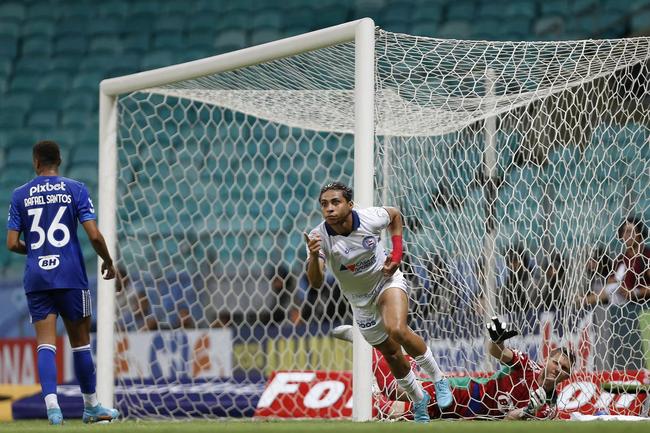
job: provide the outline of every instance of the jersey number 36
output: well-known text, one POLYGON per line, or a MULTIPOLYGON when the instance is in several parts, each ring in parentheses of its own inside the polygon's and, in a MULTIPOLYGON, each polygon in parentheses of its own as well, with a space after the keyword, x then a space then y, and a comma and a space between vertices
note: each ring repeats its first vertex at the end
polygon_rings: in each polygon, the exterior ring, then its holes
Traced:
POLYGON ((41 208, 28 209, 27 214, 34 217, 29 231, 38 235, 38 241, 31 243, 31 249, 38 249, 43 245, 46 239, 53 247, 63 247, 70 241, 70 232, 67 226, 60 222, 66 210, 66 206, 60 206, 55 216, 47 230, 47 233, 40 225, 40 221, 43 209, 41 208), (56 232, 62 232, 62 238, 58 241, 55 236, 56 232))

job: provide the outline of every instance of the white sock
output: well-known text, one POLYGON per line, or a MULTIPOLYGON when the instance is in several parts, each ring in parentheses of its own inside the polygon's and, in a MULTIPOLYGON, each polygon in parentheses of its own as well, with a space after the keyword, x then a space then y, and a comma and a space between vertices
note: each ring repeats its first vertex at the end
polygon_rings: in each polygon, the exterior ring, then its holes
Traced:
POLYGON ((396 378, 397 384, 405 391, 412 402, 420 402, 424 397, 424 391, 421 385, 417 380, 413 371, 411 369, 408 374, 403 378, 396 378))
POLYGON ((49 394, 44 397, 47 410, 55 408, 59 408, 57 394, 49 394))
POLYGON ((98 405, 97 394, 95 393, 91 393, 93 394, 82 394, 84 402, 84 406, 87 407, 94 407, 98 405))
POLYGON ((440 369, 431 352, 427 346, 427 351, 422 355, 415 358, 416 364, 436 382, 444 378, 444 374, 440 369))

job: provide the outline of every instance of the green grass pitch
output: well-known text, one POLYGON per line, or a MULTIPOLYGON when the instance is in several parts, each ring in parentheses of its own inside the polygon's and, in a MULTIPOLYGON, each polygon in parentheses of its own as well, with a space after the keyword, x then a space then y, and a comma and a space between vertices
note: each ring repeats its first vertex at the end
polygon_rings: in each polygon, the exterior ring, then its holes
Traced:
POLYGON ((108 425, 85 425, 76 420, 69 421, 62 427, 49 426, 45 420, 35 420, 33 421, 17 421, 0 423, 0 432, 97 432, 124 433, 128 432, 141 433, 200 433, 249 433, 276 433, 280 432, 303 433, 361 433, 408 432, 481 433, 512 433, 516 432, 537 433, 550 433, 564 430, 568 433, 589 433, 593 432, 614 433, 620 432, 631 433, 650 431, 650 421, 630 422, 576 422, 554 421, 493 422, 485 421, 434 421, 426 425, 420 425, 410 422, 397 422, 393 423, 379 422, 357 423, 338 421, 210 421, 164 422, 145 421, 141 422, 119 422, 108 425))

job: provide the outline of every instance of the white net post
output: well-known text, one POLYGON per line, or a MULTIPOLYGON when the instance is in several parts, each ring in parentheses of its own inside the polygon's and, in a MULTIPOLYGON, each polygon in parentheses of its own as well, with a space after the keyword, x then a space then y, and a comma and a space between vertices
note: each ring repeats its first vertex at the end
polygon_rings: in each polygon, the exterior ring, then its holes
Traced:
MULTIPOLYGON (((117 166, 116 139, 117 113, 116 98, 100 92, 99 168, 99 194, 98 211, 99 217, 98 228, 103 234, 109 252, 115 260, 116 228, 116 190, 117 178, 116 174, 117 166)), ((115 286, 113 281, 103 280, 101 273, 101 258, 98 258, 98 292, 97 296, 98 304, 97 337, 97 393, 99 401, 111 406, 114 402, 114 356, 115 292, 115 286)))
MULTIPOLYGON (((356 203, 362 208, 374 206, 374 182, 375 99, 375 33, 374 24, 371 20, 367 20, 358 26, 355 38, 355 148, 354 187, 356 193, 356 203)), ((353 420, 358 421, 366 421, 372 419, 372 393, 370 392, 372 383, 372 355, 371 348, 361 335, 355 322, 354 344, 353 391, 354 404, 353 409, 353 420)))

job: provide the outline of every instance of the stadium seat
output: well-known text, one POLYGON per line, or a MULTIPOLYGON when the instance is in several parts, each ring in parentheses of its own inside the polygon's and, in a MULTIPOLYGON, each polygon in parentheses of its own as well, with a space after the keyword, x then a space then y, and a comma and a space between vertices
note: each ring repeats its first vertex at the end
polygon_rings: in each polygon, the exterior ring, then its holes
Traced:
POLYGON ((36 73, 30 74, 25 74, 13 77, 9 87, 12 93, 33 91, 36 87, 41 75, 36 73))
POLYGON ((128 34, 124 35, 122 39, 124 52, 129 53, 141 55, 149 50, 151 45, 150 42, 150 34, 148 33, 133 32, 128 34))
POLYGON ((176 50, 181 51, 186 48, 186 42, 183 35, 180 31, 175 32, 165 31, 160 31, 153 34, 153 43, 152 45, 154 49, 176 50))
POLYGON ((54 55, 76 55, 80 56, 86 53, 87 45, 85 38, 80 35, 71 35, 69 36, 64 36, 56 39, 54 47, 54 55))
POLYGON ((37 109, 31 111, 28 115, 27 122, 27 126, 31 128, 40 129, 55 129, 58 124, 58 113, 56 110, 42 109, 37 109))
POLYGON ((43 70, 43 63, 41 59, 44 57, 46 58, 51 56, 54 51, 54 47, 52 43, 52 39, 50 36, 40 35, 32 35, 24 37, 20 51, 22 56, 21 60, 38 60, 40 64, 40 69, 43 70))
POLYGON ((0 128, 6 129, 21 128, 25 124, 28 112, 28 110, 15 109, 15 110, 4 112, 0 117, 0 128))
POLYGON ((154 23, 156 18, 156 14, 152 13, 139 13, 135 14, 129 13, 121 22, 122 28, 122 32, 129 32, 141 34, 149 34, 153 31, 154 23))
POLYGON ((13 21, 18 22, 22 21, 26 18, 27 12, 26 6, 20 2, 8 2, 0 5, 0 21, 13 21))
MULTIPOLYGON (((72 79, 71 85, 71 89, 76 89, 80 91, 82 90, 92 92, 96 92, 99 88, 99 84, 103 78, 104 74, 100 72, 92 71, 94 72, 81 72, 72 79)), ((105 67, 109 67, 106 64, 105 67)))
POLYGON ((27 21, 22 25, 22 33, 23 37, 42 36, 52 38, 56 31, 56 23, 51 19, 39 19, 35 18, 27 21))
POLYGON ((35 90, 40 92, 41 91, 52 90, 65 91, 70 86, 71 78, 72 78, 70 74, 66 72, 62 71, 51 71, 41 77, 36 86, 35 90))
POLYGON ((565 23, 562 17, 556 16, 547 16, 538 19, 534 22, 533 26, 533 30, 535 35, 542 36, 553 36, 560 35, 564 32, 565 28, 565 23))
POLYGON ((333 9, 325 8, 317 9, 317 13, 315 15, 315 19, 314 28, 322 28, 337 25, 347 20, 348 12, 346 7, 331 8, 333 9))
POLYGON ((7 37, 16 38, 20 36, 21 25, 17 22, 13 22, 9 21, 10 22, 3 22, 0 26, 0 37, 7 37))
POLYGON ((180 33, 184 30, 187 21, 186 17, 181 14, 177 14, 171 15, 167 15, 159 16, 155 21, 153 27, 153 31, 159 33, 163 32, 180 33))
POLYGON ((89 44, 89 51, 94 54, 115 55, 119 54, 123 50, 121 38, 116 34, 99 34, 99 35, 91 37, 89 44))
POLYGON ((18 46, 19 38, 16 36, 12 36, 2 35, 0 38, 0 58, 13 58, 17 56, 18 50, 18 46))
POLYGON ((283 37, 281 32, 275 28, 261 28, 253 30, 251 34, 250 40, 250 44, 253 46, 280 39, 283 37))
POLYGON ((116 19, 120 19, 124 17, 129 14, 130 8, 130 2, 122 0, 106 0, 95 5, 96 14, 102 19, 107 18, 116 19))
POLYGON ((470 23, 466 21, 445 21, 439 28, 437 32, 436 37, 440 38, 463 39, 469 39, 471 35, 472 31, 472 27, 470 23))
POLYGON ((638 35, 645 34, 650 28, 650 4, 643 9, 641 9, 632 16, 630 22, 630 29, 633 35, 638 35))
POLYGON ((250 26, 252 30, 259 28, 269 28, 278 29, 282 28, 284 23, 283 15, 280 10, 274 9, 267 9, 256 12, 252 19, 252 22, 250 26))
POLYGON ((31 92, 17 92, 10 94, 5 94, 0 100, 0 109, 5 114, 15 110, 20 111, 26 112, 31 106, 33 95, 31 92))
POLYGON ((237 50, 246 47, 248 43, 247 41, 245 32, 242 30, 237 30, 233 29, 222 32, 217 35, 214 42, 216 52, 222 53, 237 50))
POLYGON ((282 31, 282 37, 284 38, 298 35, 306 33, 314 30, 313 28, 309 27, 306 25, 294 25, 296 24, 289 26, 285 27, 282 31))
MULTIPOLYGON (((73 16, 65 15, 57 22, 57 31, 56 36, 59 38, 70 38, 68 37, 86 38, 88 31, 88 22, 90 18, 89 16, 73 16)), ((89 12, 87 9, 83 9, 85 15, 89 12)), ((71 11, 71 9, 65 7, 66 11, 71 11)))
POLYGON ((573 16, 600 13, 600 4, 598 0, 575 0, 571 6, 571 15, 573 16))
POLYGON ((96 189, 98 175, 97 170, 98 170, 97 166, 89 166, 85 165, 81 166, 76 166, 71 164, 66 172, 66 176, 80 181, 88 185, 90 189, 96 189))

